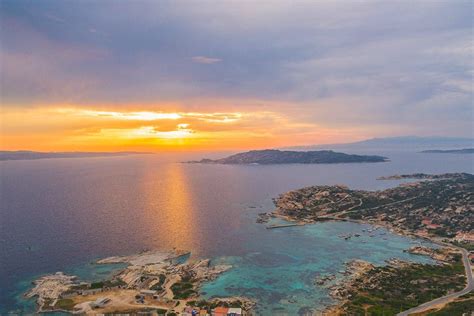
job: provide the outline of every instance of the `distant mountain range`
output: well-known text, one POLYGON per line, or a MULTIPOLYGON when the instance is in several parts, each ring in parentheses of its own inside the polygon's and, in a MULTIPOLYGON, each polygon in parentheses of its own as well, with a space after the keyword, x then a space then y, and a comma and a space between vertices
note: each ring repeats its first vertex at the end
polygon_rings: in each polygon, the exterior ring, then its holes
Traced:
POLYGON ((294 150, 313 150, 322 149, 345 150, 386 150, 414 151, 418 152, 422 150, 435 149, 458 149, 474 147, 474 138, 448 137, 440 137, 434 136, 430 137, 408 136, 398 137, 374 138, 351 143, 331 144, 290 147, 286 147, 283 149, 294 150))
POLYGON ((440 153, 459 154, 474 154, 474 148, 466 148, 464 149, 443 150, 425 150, 421 152, 423 153, 440 153))
POLYGON ((24 151, 0 151, 0 161, 11 160, 32 160, 50 158, 77 158, 96 157, 119 156, 129 155, 136 154, 150 154, 143 152, 46 152, 24 151))
POLYGON ((324 150, 325 151, 310 151, 306 152, 300 151, 284 151, 268 149, 269 150, 255 150, 236 154, 228 157, 215 160, 207 159, 203 159, 199 161, 189 161, 189 163, 241 164, 283 164, 298 163, 305 164, 350 163, 373 162, 383 162, 389 160, 386 158, 381 156, 353 155, 337 152, 324 150))

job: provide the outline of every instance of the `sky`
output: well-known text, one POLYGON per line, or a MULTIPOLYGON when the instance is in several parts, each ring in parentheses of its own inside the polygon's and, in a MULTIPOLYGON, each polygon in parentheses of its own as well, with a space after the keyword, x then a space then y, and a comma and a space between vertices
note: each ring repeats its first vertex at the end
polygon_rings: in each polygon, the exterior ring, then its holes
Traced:
POLYGON ((2 150, 84 151, 146 150, 230 150, 350 142, 368 138, 408 135, 473 137, 474 108, 473 101, 473 1, 257 1, 112 1, 108 0, 50 1, 0 0, 0 89, 1 115, 0 146, 2 150))

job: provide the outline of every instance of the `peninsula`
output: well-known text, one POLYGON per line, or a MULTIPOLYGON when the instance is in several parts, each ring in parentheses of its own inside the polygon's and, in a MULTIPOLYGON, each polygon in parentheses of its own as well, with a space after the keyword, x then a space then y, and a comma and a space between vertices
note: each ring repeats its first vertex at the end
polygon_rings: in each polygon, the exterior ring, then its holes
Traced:
POLYGON ((395 231, 427 237, 432 236, 460 240, 471 235, 474 230, 474 175, 462 173, 435 175, 420 174, 400 175, 379 178, 380 180, 401 179, 417 179, 430 181, 419 181, 403 184, 397 187, 379 191, 352 190, 342 185, 332 186, 314 186, 288 192, 279 196, 275 201, 277 210, 273 213, 292 220, 308 222, 335 219, 361 220, 365 222, 375 223, 387 226, 395 231))
MULTIPOLYGON (((389 261, 387 267, 375 267, 366 262, 348 262, 349 271, 354 270, 351 277, 341 284, 333 284, 329 289, 332 296, 340 300, 340 304, 327 311, 331 315, 364 314, 405 315, 439 309, 450 311, 464 310, 474 305, 474 297, 468 293, 474 289, 469 250, 474 250, 474 175, 463 173, 432 175, 420 173, 409 175, 398 175, 378 178, 382 180, 415 179, 419 181, 401 184, 397 187, 379 191, 352 190, 344 186, 314 186, 284 193, 274 200, 277 209, 271 213, 261 213, 258 222, 264 223, 271 217, 280 217, 303 225, 320 221, 337 220, 370 223, 376 226, 383 226, 398 233, 428 239, 443 247, 434 249, 418 247, 408 250, 410 253, 431 256, 438 264, 418 264, 396 260, 389 261)), ((322 285, 329 279, 317 280, 317 284, 322 285)), ((345 240, 359 237, 344 235, 345 240)))
POLYGON ((210 300, 200 299, 199 290, 201 284, 206 281, 212 280, 232 267, 228 265, 212 265, 209 259, 201 259, 189 260, 189 252, 173 250, 169 252, 155 251, 147 251, 131 256, 105 258, 96 262, 96 264, 123 264, 127 265, 124 269, 118 270, 111 278, 89 282, 80 281, 77 277, 59 272, 41 277, 34 282, 35 287, 24 295, 28 298, 35 297, 38 307, 38 312, 47 313, 60 311, 69 313, 94 315, 99 314, 135 314, 141 312, 149 314, 174 316, 179 315, 210 315, 217 311, 229 311, 235 315, 242 315, 254 307, 254 302, 249 299, 240 297, 222 298, 214 298, 210 300))
POLYGON ((228 157, 215 160, 207 159, 203 159, 199 161, 189 161, 189 163, 230 164, 297 164, 319 164, 344 163, 384 162, 389 160, 385 157, 373 155, 359 155, 336 152, 330 150, 312 151, 285 151, 270 149, 264 150, 255 150, 236 154, 228 157))

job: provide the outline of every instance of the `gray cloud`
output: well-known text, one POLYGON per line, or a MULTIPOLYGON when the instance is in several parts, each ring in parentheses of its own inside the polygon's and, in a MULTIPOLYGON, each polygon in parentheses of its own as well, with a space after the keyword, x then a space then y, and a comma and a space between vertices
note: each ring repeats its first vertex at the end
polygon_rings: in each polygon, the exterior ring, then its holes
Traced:
POLYGON ((402 2, 276 1, 259 3, 204 1, 193 3, 182 1, 111 1, 66 3, 52 0, 39 4, 23 1, 2 1, 1 20, 2 97, 4 102, 24 106, 47 102, 98 103, 157 102, 171 100, 187 101, 197 99, 261 100, 254 107, 263 107, 277 101, 285 105, 272 105, 279 111, 323 124, 388 126, 395 125, 435 134, 440 124, 433 125, 442 115, 444 129, 453 134, 470 134, 473 120, 472 91, 473 62, 472 1, 438 2, 402 2), (207 68, 201 64, 214 64, 207 68))
POLYGON ((206 64, 213 64, 219 62, 223 61, 222 60, 217 58, 208 57, 204 56, 196 56, 192 57, 192 60, 197 63, 206 64))

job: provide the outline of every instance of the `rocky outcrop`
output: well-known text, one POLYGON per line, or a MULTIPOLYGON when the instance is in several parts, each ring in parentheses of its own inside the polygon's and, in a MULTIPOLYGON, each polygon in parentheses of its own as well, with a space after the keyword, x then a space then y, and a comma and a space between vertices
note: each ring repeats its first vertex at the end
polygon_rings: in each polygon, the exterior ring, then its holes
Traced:
POLYGON ((55 301, 60 298, 61 294, 69 290, 74 284, 75 276, 66 275, 61 272, 57 272, 57 273, 50 275, 43 276, 33 282, 35 287, 26 293, 24 297, 30 298, 35 297, 40 311, 55 305, 55 301))
POLYGON ((428 256, 438 261, 444 262, 448 262, 453 260, 453 255, 452 250, 451 250, 447 248, 443 248, 435 249, 423 246, 414 246, 405 251, 412 254, 414 254, 428 256))
POLYGON ((366 261, 360 260, 353 260, 346 263, 346 269, 344 273, 346 276, 342 281, 337 283, 330 288, 330 296, 336 299, 342 300, 346 299, 350 297, 350 292, 352 288, 352 283, 357 279, 361 277, 374 268, 374 265, 366 261))

